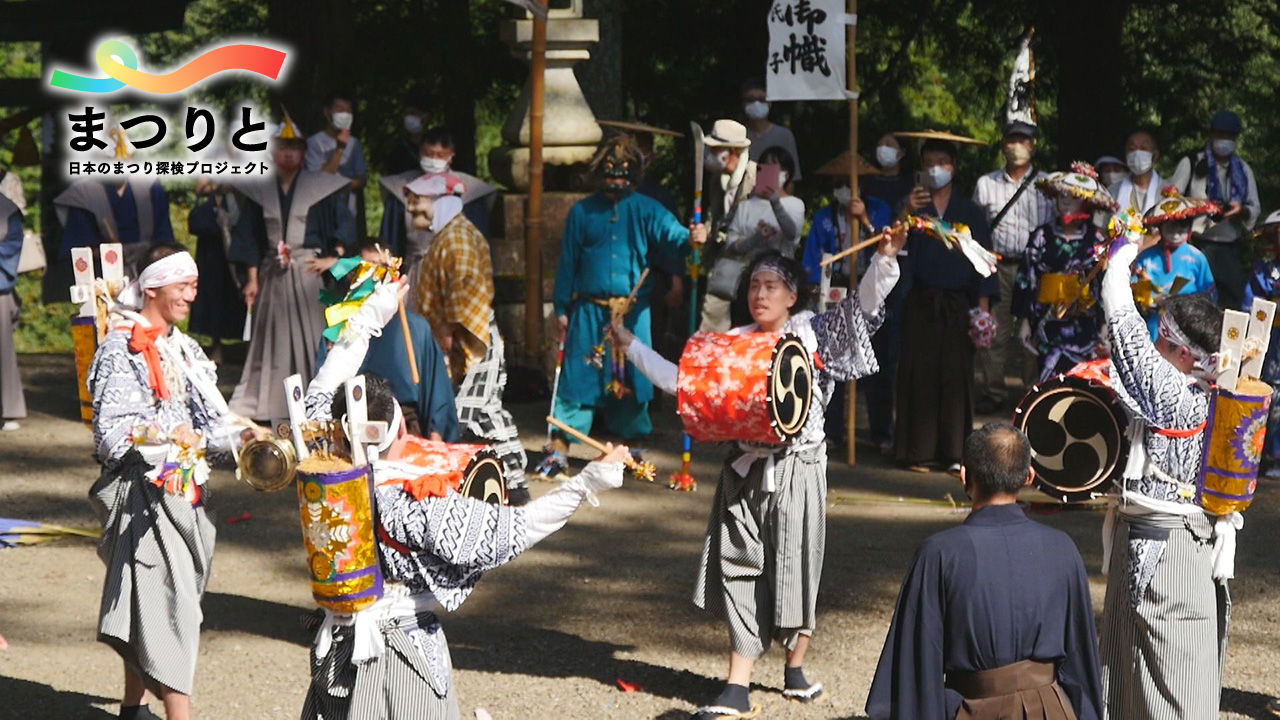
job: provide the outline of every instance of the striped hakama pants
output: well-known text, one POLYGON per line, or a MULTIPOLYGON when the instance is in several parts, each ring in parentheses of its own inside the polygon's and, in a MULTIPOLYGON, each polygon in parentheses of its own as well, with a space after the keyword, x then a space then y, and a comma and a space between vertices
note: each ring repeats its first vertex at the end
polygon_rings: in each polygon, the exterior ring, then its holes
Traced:
POLYGON ((1216 720, 1219 716, 1222 662, 1225 654, 1231 600, 1226 582, 1212 579, 1212 525, 1204 513, 1191 516, 1152 515, 1133 518, 1120 515, 1114 529, 1100 637, 1101 674, 1106 716, 1115 720, 1216 720), (1162 536, 1167 531, 1167 540, 1143 551, 1164 547, 1157 558, 1130 558, 1143 544, 1141 539, 1162 536), (1149 573, 1134 573, 1131 559, 1140 564, 1155 562, 1154 571, 1145 590, 1138 594, 1130 584, 1149 573))
POLYGON ((484 357, 468 370, 456 393, 455 400, 462 432, 462 442, 490 443, 503 464, 507 488, 512 489, 526 486, 525 471, 527 460, 513 416, 504 408, 502 399, 507 380, 505 361, 505 344, 491 317, 489 329, 489 343, 484 357))
POLYGON ((310 655, 312 677, 301 716, 302 720, 458 720, 460 715, 451 679, 451 664, 444 635, 433 612, 383 622, 382 629, 385 648, 380 656, 359 664, 353 664, 354 630, 351 626, 335 627, 333 642, 324 658, 317 658, 314 646, 310 655))
POLYGON ((136 451, 130 451, 115 471, 105 471, 89 491, 90 501, 104 528, 97 552, 107 567, 99 616, 98 639, 118 651, 126 664, 142 676, 149 690, 159 696, 164 687, 190 696, 193 689, 202 612, 199 604, 208 581, 216 531, 202 506, 193 506, 185 497, 164 492, 143 477, 148 465, 136 451))
POLYGON ((775 490, 771 494, 761 489, 766 461, 757 460, 744 479, 731 466, 740 453, 736 448, 723 466, 709 520, 693 600, 698 607, 724 615, 729 627, 733 650, 744 657, 757 658, 765 652, 774 638, 792 650, 800 635, 811 635, 816 623, 816 603, 824 556, 826 524, 826 443, 809 449, 777 454, 775 469, 775 490))

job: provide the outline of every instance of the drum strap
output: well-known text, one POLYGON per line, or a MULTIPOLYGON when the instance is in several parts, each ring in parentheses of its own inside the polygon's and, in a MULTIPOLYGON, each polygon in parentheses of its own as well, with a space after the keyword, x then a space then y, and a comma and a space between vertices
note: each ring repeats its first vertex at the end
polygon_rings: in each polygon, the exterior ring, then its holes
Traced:
POLYGON ((1199 434, 1205 430, 1207 426, 1207 418, 1196 426, 1188 429, 1171 429, 1151 427, 1152 431, 1162 436, 1175 439, 1183 439, 1193 437, 1199 434))
POLYGON ((381 522, 376 522, 376 533, 379 541, 389 548, 402 555, 409 556, 414 552, 408 547, 391 537, 381 522))

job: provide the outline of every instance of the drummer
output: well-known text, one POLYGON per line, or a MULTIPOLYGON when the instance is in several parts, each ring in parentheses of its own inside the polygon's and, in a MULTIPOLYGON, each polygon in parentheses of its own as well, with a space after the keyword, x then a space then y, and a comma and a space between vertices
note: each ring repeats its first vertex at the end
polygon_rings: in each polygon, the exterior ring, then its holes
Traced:
POLYGON ((1055 203, 1056 216, 1032 232, 1019 266, 1012 298, 1012 314, 1020 320, 1019 337, 1026 348, 1036 354, 1039 364, 1038 380, 1042 381, 1102 354, 1103 312, 1096 302, 1100 276, 1083 289, 1082 284, 1095 266, 1094 248, 1104 241, 1104 235, 1093 219, 1096 212, 1112 210, 1114 204, 1111 195, 1099 181, 1093 168, 1085 163, 1073 163, 1069 171, 1060 171, 1039 178, 1036 183, 1041 192, 1055 203))
MULTIPOLYGON (((885 237, 856 292, 820 316, 806 310, 792 314, 805 297, 805 272, 797 261, 774 252, 758 256, 748 268, 750 312, 755 323, 729 331, 733 333, 795 333, 819 360, 811 410, 800 435, 791 445, 782 447, 739 443, 730 451, 720 474, 694 592, 694 602, 700 608, 722 614, 728 623, 731 643, 727 684, 719 696, 696 712, 697 720, 755 716, 748 695, 753 665, 775 639, 786 647, 784 698, 808 703, 823 695, 823 684, 806 679, 802 664, 815 626, 816 600, 821 575, 825 541, 826 473, 825 408, 832 398, 834 384, 876 373, 878 365, 869 339, 883 322, 885 298, 897 282, 899 272, 896 256, 906 241, 906 226, 898 225, 885 237)), ((615 341, 627 350, 628 359, 657 386, 673 396, 677 388, 677 367, 640 342, 620 322, 612 326, 615 341)))
MULTIPOLYGON (((325 619, 312 644, 311 679, 302 715, 303 720, 343 720, 349 718, 457 718, 459 711, 451 680, 451 663, 445 638, 433 610, 438 605, 449 611, 457 610, 484 573, 505 563, 562 527, 586 498, 622 485, 622 462, 629 448, 610 446, 606 454, 573 478, 521 508, 491 504, 457 493, 457 482, 446 481, 422 468, 386 459, 372 463, 378 521, 377 551, 386 583, 383 595, 374 605, 351 616, 325 611, 325 619)), ((333 399, 339 388, 356 374, 366 355, 370 336, 388 324, 397 309, 402 285, 393 282, 377 289, 348 323, 348 331, 332 349, 307 390, 306 404, 308 420, 325 422, 333 417, 333 399)), ((368 419, 388 423, 391 430, 378 452, 396 459, 407 434, 400 409, 386 380, 366 375, 368 419)))

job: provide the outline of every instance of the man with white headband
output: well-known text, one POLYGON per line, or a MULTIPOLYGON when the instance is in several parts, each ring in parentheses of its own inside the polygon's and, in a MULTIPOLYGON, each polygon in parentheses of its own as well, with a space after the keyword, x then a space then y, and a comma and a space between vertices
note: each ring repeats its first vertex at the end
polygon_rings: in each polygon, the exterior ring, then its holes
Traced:
POLYGON ((1163 302, 1156 341, 1152 342, 1129 286, 1128 269, 1138 255, 1139 230, 1132 241, 1118 241, 1104 276, 1101 297, 1108 325, 1113 365, 1111 383, 1130 415, 1130 452, 1119 491, 1104 525, 1104 572, 1108 578, 1100 636, 1103 692, 1109 718, 1129 720, 1176 718, 1207 720, 1218 716, 1222 659, 1225 652, 1228 568, 1230 530, 1197 504, 1196 479, 1200 470, 1210 398, 1203 381, 1215 367, 1223 314, 1205 295, 1176 295, 1163 302))
MULTIPOLYGON (((372 606, 348 616, 327 610, 312 645, 310 682, 302 714, 303 720, 340 720, 374 718, 460 718, 452 681, 452 665, 445 637, 435 613, 441 608, 453 612, 467 599, 484 573, 504 564, 564 526, 584 501, 595 504, 594 495, 621 486, 627 447, 618 446, 576 475, 522 508, 491 504, 458 493, 459 478, 446 480, 409 460, 414 439, 407 435, 398 404, 384 379, 366 375, 368 419, 390 423, 391 431, 372 464, 377 521, 377 552, 385 582, 381 598, 372 606)), ((365 358, 371 335, 389 323, 397 308, 397 286, 391 283, 376 289, 349 324, 308 387, 306 401, 308 420, 325 421, 344 413, 339 387, 355 375, 365 358)))
POLYGON ((121 303, 137 302, 137 311, 115 307, 113 327, 99 346, 89 369, 88 387, 93 400, 96 456, 104 468, 90 491, 90 501, 104 528, 98 554, 107 566, 98 625, 98 639, 118 651, 125 664, 125 683, 120 718, 155 718, 146 705, 148 690, 163 700, 168 720, 189 718, 189 696, 193 687, 201 618, 200 601, 208 580, 216 532, 203 503, 203 486, 209 474, 207 459, 229 450, 233 439, 226 405, 216 387, 216 370, 195 342, 175 326, 186 317, 197 290, 198 270, 192 256, 174 245, 154 245, 139 259, 139 277, 122 296, 121 303))

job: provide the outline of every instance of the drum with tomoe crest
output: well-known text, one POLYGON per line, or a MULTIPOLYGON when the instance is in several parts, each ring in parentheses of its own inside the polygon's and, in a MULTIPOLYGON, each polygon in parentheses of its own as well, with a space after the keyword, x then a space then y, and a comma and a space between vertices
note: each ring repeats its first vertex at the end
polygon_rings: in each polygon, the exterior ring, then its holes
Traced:
POLYGON ((1106 380, 1108 360, 1084 364, 1032 387, 1014 410, 1013 424, 1025 434, 1030 444, 1035 488, 1064 503, 1082 502, 1104 495, 1122 474, 1129 450, 1126 434, 1127 422, 1123 407, 1106 380))

